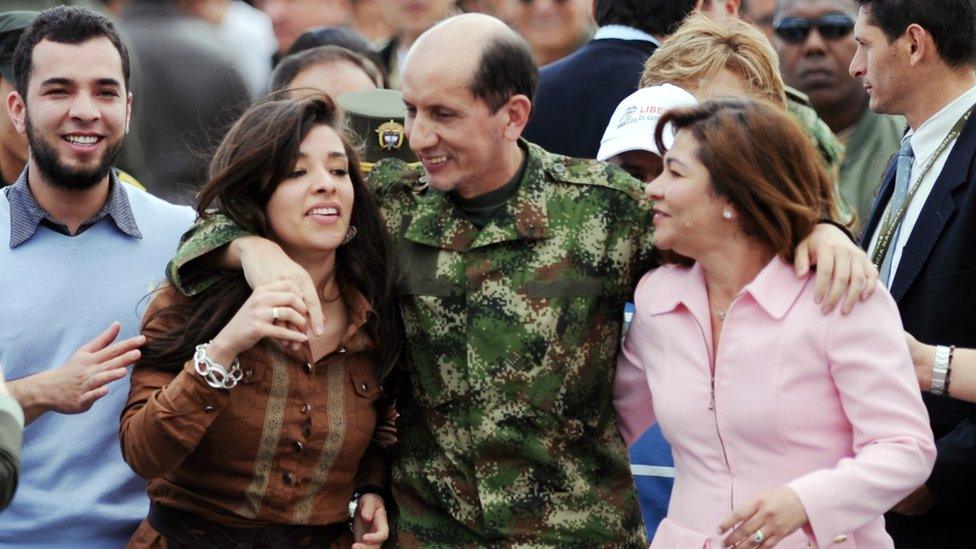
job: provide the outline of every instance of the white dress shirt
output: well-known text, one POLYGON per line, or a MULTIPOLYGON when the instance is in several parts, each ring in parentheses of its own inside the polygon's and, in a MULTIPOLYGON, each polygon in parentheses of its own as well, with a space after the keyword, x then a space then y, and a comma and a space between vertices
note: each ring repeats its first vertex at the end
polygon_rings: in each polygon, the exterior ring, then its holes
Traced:
POLYGON ((600 27, 593 37, 594 40, 603 39, 641 40, 650 42, 660 47, 660 42, 652 35, 636 28, 623 25, 612 24, 600 27))
MULTIPOLYGON (((921 171, 935 153, 941 143, 961 117, 976 103, 976 86, 959 96, 909 134, 915 158, 912 167, 912 173, 908 188, 910 190, 916 183, 921 171)), ((903 250, 908 241, 923 208, 956 142, 955 138, 946 147, 925 176, 908 206, 896 241, 891 244, 895 247, 889 279, 882 281, 889 289, 897 272, 903 250)), ((869 248, 869 256, 873 257, 882 225, 879 221, 872 237, 869 248)))

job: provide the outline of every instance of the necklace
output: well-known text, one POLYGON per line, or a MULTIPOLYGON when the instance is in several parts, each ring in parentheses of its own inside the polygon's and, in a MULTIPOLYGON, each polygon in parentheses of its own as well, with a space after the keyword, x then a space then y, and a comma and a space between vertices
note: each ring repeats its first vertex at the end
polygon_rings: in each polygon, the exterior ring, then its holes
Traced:
POLYGON ((720 321, 724 321, 728 312, 728 310, 723 311, 717 310, 714 311, 718 317, 720 321))

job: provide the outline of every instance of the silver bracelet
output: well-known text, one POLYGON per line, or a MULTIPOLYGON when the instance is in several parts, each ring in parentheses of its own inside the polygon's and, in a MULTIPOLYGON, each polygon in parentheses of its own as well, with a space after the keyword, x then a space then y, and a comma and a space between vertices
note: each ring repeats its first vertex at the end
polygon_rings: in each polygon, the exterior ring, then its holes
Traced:
POLYGON ((197 345, 193 360, 194 362, 195 371, 204 378, 209 386, 218 389, 232 389, 242 379, 243 375, 239 361, 236 357, 232 362, 229 370, 223 366, 209 359, 206 352, 210 345, 210 342, 202 344, 197 345))
POLYGON ((939 395, 943 395, 947 384, 950 355, 950 348, 946 346, 936 346, 935 355, 933 363, 931 391, 932 394, 939 395))

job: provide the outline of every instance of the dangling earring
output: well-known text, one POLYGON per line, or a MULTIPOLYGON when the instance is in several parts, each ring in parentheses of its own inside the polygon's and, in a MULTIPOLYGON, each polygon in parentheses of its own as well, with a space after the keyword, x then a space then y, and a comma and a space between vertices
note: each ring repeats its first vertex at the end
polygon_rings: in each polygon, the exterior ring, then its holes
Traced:
POLYGON ((344 238, 341 244, 342 245, 348 244, 350 242, 354 239, 357 233, 357 227, 350 225, 344 238))
POLYGON ((723 212, 722 217, 727 220, 731 220, 733 215, 731 210, 727 209, 726 208, 723 212))

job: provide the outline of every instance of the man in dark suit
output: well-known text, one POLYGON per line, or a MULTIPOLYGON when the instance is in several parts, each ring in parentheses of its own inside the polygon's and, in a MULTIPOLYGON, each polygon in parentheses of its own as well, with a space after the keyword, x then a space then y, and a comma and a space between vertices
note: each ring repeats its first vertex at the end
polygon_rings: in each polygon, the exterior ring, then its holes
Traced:
POLYGON ((976 523, 972 519, 976 504, 976 425, 972 422, 973 406, 944 396, 944 379, 949 375, 950 345, 976 347, 976 135, 976 42, 976 0, 858 0, 860 9, 854 32, 859 46, 849 72, 863 79, 874 112, 905 116, 911 128, 888 169, 862 237, 862 245, 869 251, 900 309, 905 330, 923 342, 947 347, 934 358, 932 391, 924 395, 938 447, 938 459, 929 480, 885 515, 888 528, 898 548, 969 547, 976 533, 976 523))
POLYGON ((595 158, 606 126, 614 110, 623 99, 635 91, 645 62, 663 38, 675 30, 688 13, 695 8, 696 0, 594 0, 594 18, 600 27, 592 40, 571 55, 542 68, 532 116, 523 137, 551 152, 582 158, 595 158))

